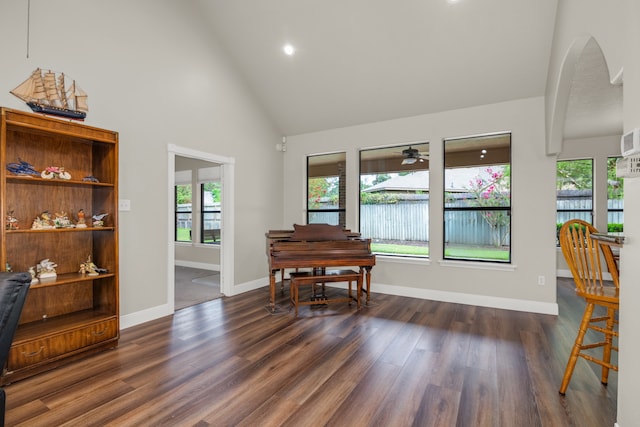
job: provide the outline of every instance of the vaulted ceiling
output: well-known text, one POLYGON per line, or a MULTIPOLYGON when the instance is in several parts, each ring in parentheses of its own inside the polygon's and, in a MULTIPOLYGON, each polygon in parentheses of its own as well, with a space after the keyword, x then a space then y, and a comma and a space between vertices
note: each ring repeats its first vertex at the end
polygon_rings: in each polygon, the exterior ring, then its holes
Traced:
MULTIPOLYGON (((201 14, 232 59, 237 70, 284 135, 291 135, 504 101, 544 95, 554 29, 557 0, 532 1, 528 0, 321 0, 196 0, 201 14), (288 43, 296 50, 290 57, 283 52, 283 46, 288 43)), ((586 90, 577 105, 595 107, 595 99, 586 90), (585 96, 592 97, 585 105, 585 96)), ((588 112, 586 107, 578 114, 567 114, 568 120, 583 120, 588 112)), ((608 104, 619 102, 609 96, 605 99, 608 104)), ((567 123, 569 132, 580 133, 567 123)))

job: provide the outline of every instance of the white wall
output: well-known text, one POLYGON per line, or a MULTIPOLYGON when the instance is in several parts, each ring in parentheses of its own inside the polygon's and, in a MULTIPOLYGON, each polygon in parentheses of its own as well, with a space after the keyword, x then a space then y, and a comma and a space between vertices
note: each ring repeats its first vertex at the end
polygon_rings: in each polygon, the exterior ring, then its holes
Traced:
MULTIPOLYGON (((602 49, 613 79, 624 68, 623 87, 623 110, 625 131, 640 126, 640 59, 637 51, 640 46, 640 27, 637 20, 640 15, 640 3, 636 0, 625 0, 617 2, 604 2, 596 0, 561 0, 559 4, 553 50, 549 70, 547 92, 547 116, 550 120, 547 124, 553 127, 554 105, 562 74, 562 63, 576 42, 580 43, 587 37, 593 36, 602 49)), ((640 353, 640 342, 637 326, 640 322, 640 312, 637 308, 640 300, 640 289, 635 278, 640 277, 640 246, 637 241, 640 237, 640 185, 639 178, 626 178, 625 183, 625 235, 629 238, 621 252, 621 273, 620 277, 621 291, 619 356, 618 399, 617 425, 621 427, 635 426, 640 418, 640 407, 637 403, 637 397, 640 393, 640 367, 635 363, 640 353)))
MULTIPOLYGON (((629 237, 629 241, 621 252, 621 267, 620 348, 619 364, 620 372, 618 390, 618 422, 620 427, 630 427, 637 423, 640 418, 640 407, 636 399, 640 394, 640 367, 637 362, 640 352, 640 333, 638 329, 640 322, 640 286, 638 278, 640 277, 640 212, 640 178, 634 178, 625 180, 625 219, 625 234, 629 237)), ((625 0, 623 15, 617 20, 624 25, 624 35, 622 43, 624 50, 624 82, 623 95, 624 125, 625 131, 640 127, 640 26, 638 22, 640 15, 640 3, 636 0, 625 0)))
POLYGON ((167 208, 167 145, 172 144, 235 159, 235 271, 236 287, 257 281, 266 284, 267 266, 264 250, 264 232, 270 228, 280 228, 282 215, 282 154, 273 149, 281 136, 235 72, 213 36, 204 31, 192 1, 148 0, 129 1, 125 0, 99 1, 69 0, 31 2, 30 58, 26 58, 27 20, 27 2, 23 0, 3 0, 0 4, 0 38, 4 40, 0 65, 0 105, 27 111, 28 106, 8 93, 38 67, 64 72, 74 78, 89 95, 90 110, 86 124, 117 130, 120 134, 120 198, 131 200, 131 212, 120 212, 120 258, 121 314, 125 316, 149 312, 160 315, 167 304, 167 273, 166 262, 171 242, 167 238, 168 221, 167 208))
POLYGON ((358 149, 420 141, 430 141, 430 175, 430 262, 415 262, 379 257, 373 272, 374 291, 499 307, 551 313, 557 312, 555 278, 555 157, 546 157, 544 143, 544 98, 533 98, 516 101, 444 112, 290 137, 285 155, 284 196, 284 224, 289 227, 294 223, 305 223, 306 155, 347 150, 347 227, 358 231, 358 149), (443 139, 499 131, 512 131, 512 268, 490 264, 472 264, 464 262, 441 262, 442 246, 442 164, 434 159, 442 159, 443 139), (546 278, 546 286, 537 285, 540 275, 546 278))

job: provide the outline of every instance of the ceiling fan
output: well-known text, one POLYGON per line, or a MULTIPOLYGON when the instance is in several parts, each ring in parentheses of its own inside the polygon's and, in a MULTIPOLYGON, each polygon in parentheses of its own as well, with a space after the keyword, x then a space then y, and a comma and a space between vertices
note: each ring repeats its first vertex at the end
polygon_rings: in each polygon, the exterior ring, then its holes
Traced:
POLYGON ((408 165, 416 163, 418 161, 422 162, 425 160, 429 160, 429 154, 421 154, 418 150, 413 148, 410 145, 410 147, 402 151, 403 159, 401 165, 408 165))

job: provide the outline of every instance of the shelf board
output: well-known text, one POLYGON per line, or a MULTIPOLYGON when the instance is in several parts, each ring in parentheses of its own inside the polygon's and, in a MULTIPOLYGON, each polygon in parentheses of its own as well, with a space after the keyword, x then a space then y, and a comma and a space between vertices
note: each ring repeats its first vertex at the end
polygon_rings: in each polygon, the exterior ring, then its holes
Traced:
POLYGON ((81 228, 74 227, 70 228, 63 228, 41 229, 26 229, 10 230, 6 230, 6 234, 29 233, 50 233, 73 232, 101 231, 112 231, 116 229, 113 227, 87 227, 81 228))
POLYGON ((55 278, 43 279, 38 283, 35 283, 30 286, 31 289, 35 289, 52 286, 56 286, 64 284, 71 283, 86 281, 92 281, 115 276, 115 274, 107 272, 108 273, 102 273, 97 276, 93 276, 85 275, 78 273, 72 273, 58 274, 55 278))
POLYGON ((98 182, 75 180, 51 179, 46 179, 29 175, 6 175, 7 181, 12 181, 39 184, 74 185, 86 186, 101 187, 114 187, 113 183, 102 182, 98 182))

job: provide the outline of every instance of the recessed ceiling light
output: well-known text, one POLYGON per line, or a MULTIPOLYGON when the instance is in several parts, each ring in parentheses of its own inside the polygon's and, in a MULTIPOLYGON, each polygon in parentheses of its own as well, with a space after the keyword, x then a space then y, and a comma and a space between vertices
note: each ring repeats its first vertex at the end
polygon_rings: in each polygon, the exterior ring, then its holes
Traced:
POLYGON ((294 47, 290 44, 286 44, 285 46, 284 44, 283 50, 286 55, 291 56, 295 53, 295 51, 294 47))
POLYGON ((457 3, 461 0, 447 0, 448 3, 453 4, 457 3))

